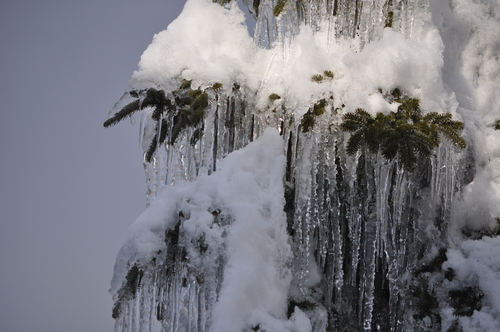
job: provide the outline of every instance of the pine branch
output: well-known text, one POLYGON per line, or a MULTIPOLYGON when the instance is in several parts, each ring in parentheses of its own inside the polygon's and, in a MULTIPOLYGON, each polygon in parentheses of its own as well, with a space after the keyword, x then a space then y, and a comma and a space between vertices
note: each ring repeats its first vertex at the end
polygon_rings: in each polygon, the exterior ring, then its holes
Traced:
POLYGON ((157 90, 153 88, 147 89, 146 97, 141 102, 139 98, 139 94, 144 90, 138 91, 133 90, 128 93, 133 97, 138 98, 132 102, 123 107, 120 111, 116 113, 110 118, 104 122, 104 127, 108 127, 117 123, 124 119, 125 117, 130 116, 135 112, 143 109, 147 107, 151 107, 155 108, 153 115, 153 119, 157 120, 161 115, 168 107, 172 103, 165 96, 164 90, 157 90))
MULTIPOLYGON (((396 99, 400 103, 397 112, 391 112, 386 115, 380 112, 374 118, 367 112, 359 107, 355 112, 344 114, 340 126, 342 130, 352 133, 347 144, 347 153, 351 155, 356 153, 364 143, 370 152, 376 153, 381 149, 382 155, 389 160, 397 159, 401 167, 408 171, 412 171, 416 168, 417 156, 430 157, 434 148, 438 147, 440 142, 440 135, 444 136, 459 148, 466 148, 466 141, 458 134, 464 127, 462 122, 453 120, 451 114, 447 113, 443 114, 432 112, 422 117, 418 99, 414 98, 396 99)), ((392 94, 394 97, 402 95, 399 90, 394 90, 392 94)))
POLYGON ((287 2, 287 0, 277 0, 277 1, 274 7, 273 11, 273 15, 276 17, 280 15, 284 8, 287 2))
POLYGON ((368 125, 366 129, 365 138, 365 142, 370 152, 375 153, 379 152, 380 146, 383 142, 390 134, 390 130, 395 120, 393 111, 389 115, 385 115, 379 111, 373 121, 372 120, 368 121, 368 125))
POLYGON ((190 144, 193 146, 195 146, 197 142, 201 139, 204 130, 203 127, 199 127, 201 128, 197 128, 193 133, 190 140, 190 144))
POLYGON ((123 310, 123 306, 127 303, 126 302, 136 298, 136 294, 141 286, 144 271, 135 264, 128 270, 124 283, 118 291, 118 298, 114 304, 112 312, 112 317, 115 319, 119 318, 122 314, 123 310))
POLYGON ((442 126, 438 127, 438 129, 441 134, 442 134, 454 144, 460 148, 462 149, 466 148, 467 144, 465 140, 457 133, 456 129, 448 127, 449 126, 442 126))
POLYGON ((324 79, 324 76, 319 74, 316 74, 311 77, 311 80, 317 83, 322 83, 324 79))
POLYGON ((325 106, 326 108, 327 103, 325 99, 321 99, 316 103, 314 104, 313 109, 313 114, 316 116, 322 115, 326 111, 325 106))
POLYGON ((150 143, 150 145, 146 153, 144 158, 146 161, 146 162, 150 163, 155 152, 157 148, 158 138, 158 134, 156 133, 152 139, 150 143))
POLYGON ((222 83, 216 82, 218 83, 214 83, 211 88, 214 92, 218 93, 223 87, 222 83))
POLYGON ((411 142, 413 142, 413 146, 416 152, 421 155, 425 157, 431 157, 434 146, 433 144, 434 142, 432 138, 419 131, 413 131, 411 135, 411 142))
POLYGON ((384 28, 392 28, 394 17, 394 13, 393 11, 389 11, 385 19, 384 28))
POLYGON ((411 143, 411 141, 404 140, 399 144, 398 149, 398 162, 402 165, 403 169, 409 172, 413 172, 415 169, 417 161, 417 158, 415 152, 411 143))
POLYGON ((462 289, 458 289, 450 290, 448 294, 449 295, 450 303, 453 308, 453 316, 465 316, 469 317, 473 315, 474 311, 480 311, 482 307, 482 298, 485 296, 478 286, 472 287, 469 286, 462 289))
POLYGON ((112 117, 105 121, 103 125, 106 128, 116 124, 125 118, 130 116, 135 112, 139 110, 139 100, 136 100, 132 102, 123 107, 119 112, 115 113, 112 117))
POLYGON ((203 117, 205 110, 208 105, 208 97, 205 93, 200 91, 201 90, 194 90, 201 93, 196 93, 191 103, 190 108, 191 117, 190 118, 191 125, 196 125, 203 117))
POLYGON ((191 88, 191 84, 192 82, 193 81, 184 79, 181 83, 179 87, 180 90, 189 89, 191 88))
POLYGON ((393 128, 388 128, 383 132, 381 140, 381 146, 382 154, 387 160, 392 160, 396 157, 398 153, 400 148, 401 138, 398 132, 393 128))
POLYGON ((459 131, 463 130, 464 126, 463 122, 452 120, 452 116, 449 112, 444 114, 433 114, 429 116, 423 118, 435 125, 434 130, 439 133, 442 134, 454 144, 459 147, 463 149, 467 146, 466 141, 462 138, 458 132, 459 131))
POLYGON ((301 120, 301 129, 302 133, 306 133, 310 131, 313 127, 315 123, 315 119, 314 116, 310 110, 308 110, 303 116, 301 120))
POLYGON ((162 144, 165 142, 167 136, 168 130, 168 124, 165 118, 161 120, 161 125, 160 134, 159 143, 162 144))
POLYGON ((354 155, 361 148, 363 144, 365 139, 363 131, 358 131, 350 136, 349 141, 348 139, 346 151, 348 155, 354 155))
POLYGON ((166 99, 165 102, 160 105, 155 106, 153 113, 151 117, 155 120, 159 120, 164 113, 169 112, 175 111, 175 107, 169 99, 166 99))
POLYGON ((169 140, 169 145, 173 145, 179 136, 183 129, 187 127, 187 121, 186 117, 182 114, 177 114, 173 119, 173 124, 171 134, 169 140))
MULTIPOLYGON (((153 108, 153 112, 151 118, 156 121, 156 132, 144 156, 146 162, 151 162, 154 154, 157 149, 159 144, 163 144, 167 140, 170 145, 174 144, 177 139, 184 130, 189 126, 193 127, 198 125, 204 117, 206 107, 208 107, 208 97, 204 91, 191 89, 191 81, 185 80, 181 82, 178 90, 171 92, 174 96, 174 102, 166 97, 165 91, 152 88, 147 90, 133 91, 129 92, 129 95, 137 99, 127 105, 104 123, 105 128, 113 125, 137 111, 149 107, 153 108), (169 138, 169 124, 163 116, 167 112, 171 113, 172 127, 169 138), (141 100, 141 94, 146 91, 145 97, 141 100)), ((216 92, 223 88, 221 83, 215 83, 211 88, 216 92)), ((193 136, 192 141, 196 142, 202 134, 202 130, 195 130, 197 138, 193 136)))
POLYGON ((306 133, 310 131, 314 126, 315 125, 316 117, 321 115, 324 114, 327 103, 325 99, 321 99, 310 108, 308 110, 303 116, 301 120, 301 123, 302 133, 306 133))
POLYGON ((370 114, 361 108, 357 108, 354 113, 347 113, 343 115, 343 121, 339 127, 344 131, 353 132, 358 130, 366 126, 369 122, 374 120, 370 114))
POLYGON ((398 108, 397 112, 396 117, 401 118, 407 119, 408 120, 410 119, 415 123, 419 121, 421 117, 421 111, 419 107, 419 99, 413 98, 409 98, 402 100, 397 100, 402 103, 401 104, 398 108))
POLYGON ((164 143, 167 137, 168 129, 168 124, 166 120, 167 119, 162 119, 158 121, 157 121, 155 129, 156 132, 149 146, 147 151, 146 151, 144 159, 148 162, 151 162, 152 158, 158 147, 158 143, 160 145, 164 143))
POLYGON ((328 79, 333 79, 334 77, 334 76, 333 72, 329 70, 325 70, 323 73, 325 77, 330 78, 328 79))
POLYGON ((259 14, 259 12, 260 0, 254 0, 253 3, 253 7, 255 11, 256 15, 257 18, 259 14))

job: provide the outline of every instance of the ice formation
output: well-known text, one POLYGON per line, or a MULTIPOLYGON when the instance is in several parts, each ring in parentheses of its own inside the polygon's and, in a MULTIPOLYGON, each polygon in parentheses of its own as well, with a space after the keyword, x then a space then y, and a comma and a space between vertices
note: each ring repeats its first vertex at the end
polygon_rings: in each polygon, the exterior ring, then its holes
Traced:
POLYGON ((243 0, 256 19, 255 35, 249 34, 244 15, 235 1, 188 0, 182 13, 166 30, 158 33, 144 53, 127 91, 110 113, 111 118, 121 115, 140 117, 140 140, 145 153, 148 207, 130 228, 130 234, 117 257, 111 290, 116 331, 242 331, 311 332, 348 331, 500 331, 500 241, 500 133, 493 126, 500 117, 500 3, 495 0, 243 0), (363 147, 353 156, 345 152, 349 134, 339 129, 344 115, 360 108, 372 114, 392 114, 408 98, 418 99, 423 113, 448 113, 463 123, 467 148, 463 150, 443 139, 430 158, 420 158, 413 173, 402 168, 398 159, 388 159, 363 147))

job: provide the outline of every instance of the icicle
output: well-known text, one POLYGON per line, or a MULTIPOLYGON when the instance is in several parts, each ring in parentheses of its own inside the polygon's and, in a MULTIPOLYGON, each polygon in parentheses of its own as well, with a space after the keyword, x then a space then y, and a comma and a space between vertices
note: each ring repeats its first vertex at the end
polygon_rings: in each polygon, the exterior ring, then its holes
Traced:
POLYGON ((254 36, 256 44, 263 48, 270 49, 273 44, 277 39, 276 32, 276 25, 275 18, 273 14, 273 10, 272 1, 264 0, 260 1, 259 12, 258 20, 257 21, 254 36))

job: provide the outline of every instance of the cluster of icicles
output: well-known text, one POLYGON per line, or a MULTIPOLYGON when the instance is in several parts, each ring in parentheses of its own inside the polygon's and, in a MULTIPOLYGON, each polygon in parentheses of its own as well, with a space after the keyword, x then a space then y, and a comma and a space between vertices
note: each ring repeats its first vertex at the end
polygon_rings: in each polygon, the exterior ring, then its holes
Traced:
MULTIPOLYGON (((444 141, 432 158, 421 162, 414 173, 404 172, 395 161, 389 162, 379 155, 364 153, 348 157, 345 151, 346 134, 333 124, 340 122, 336 115, 325 114, 319 117, 311 131, 304 134, 291 112, 254 111, 251 98, 255 93, 242 88, 229 91, 211 92, 203 121, 199 125, 204 134, 192 145, 191 137, 197 128, 187 128, 173 145, 159 147, 150 163, 145 162, 149 202, 164 188, 181 180, 193 181, 199 175, 214 172, 219 161, 232 152, 245 146, 260 136, 267 127, 277 128, 284 141, 284 152, 287 162, 284 180, 288 231, 291 238, 294 258, 291 268, 293 277, 289 300, 291 306, 298 306, 310 318, 313 332, 334 331, 412 331, 414 307, 411 302, 407 275, 416 268, 430 247, 445 246, 450 208, 454 195, 461 187, 467 174, 461 166, 465 153, 460 154, 444 141), (323 276, 320 283, 311 287, 309 281, 312 266, 323 276)), ((225 257, 222 248, 215 254, 203 258, 203 267, 197 270, 186 260, 185 249, 180 246, 179 232, 172 230, 165 235, 165 249, 144 266, 132 265, 121 290, 115 296, 116 331, 151 331, 153 325, 160 325, 163 331, 211 331, 212 311, 221 287, 225 257)), ((255 40, 261 47, 271 47, 276 40, 287 41, 302 20, 317 29, 330 29, 337 35, 354 37, 357 33, 363 43, 379 38, 386 23, 407 34, 412 34, 412 11, 420 7, 420 1, 302 0, 292 7, 287 6, 278 18, 273 15, 274 1, 261 0, 259 6, 255 40)), ((211 212, 217 224, 230 224, 231 217, 225 214, 222 207, 214 207, 211 212)), ((152 126, 144 116, 143 135, 152 126)), ((185 217, 179 212, 179 223, 185 217)))

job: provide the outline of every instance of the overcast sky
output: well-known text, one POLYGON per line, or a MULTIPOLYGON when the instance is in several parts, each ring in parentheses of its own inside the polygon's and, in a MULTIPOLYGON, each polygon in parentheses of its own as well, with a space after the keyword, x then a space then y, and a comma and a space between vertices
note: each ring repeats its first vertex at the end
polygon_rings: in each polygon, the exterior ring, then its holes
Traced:
POLYGON ((138 127, 125 122, 106 130, 102 124, 112 106, 122 95, 143 51, 151 41, 154 34, 164 29, 181 11, 185 0, 48 0, 44 1, 0 0, 0 316, 0 332, 81 332, 112 331, 114 322, 111 316, 112 301, 108 292, 115 257, 127 233, 128 227, 145 208, 145 184, 138 141, 138 127))

